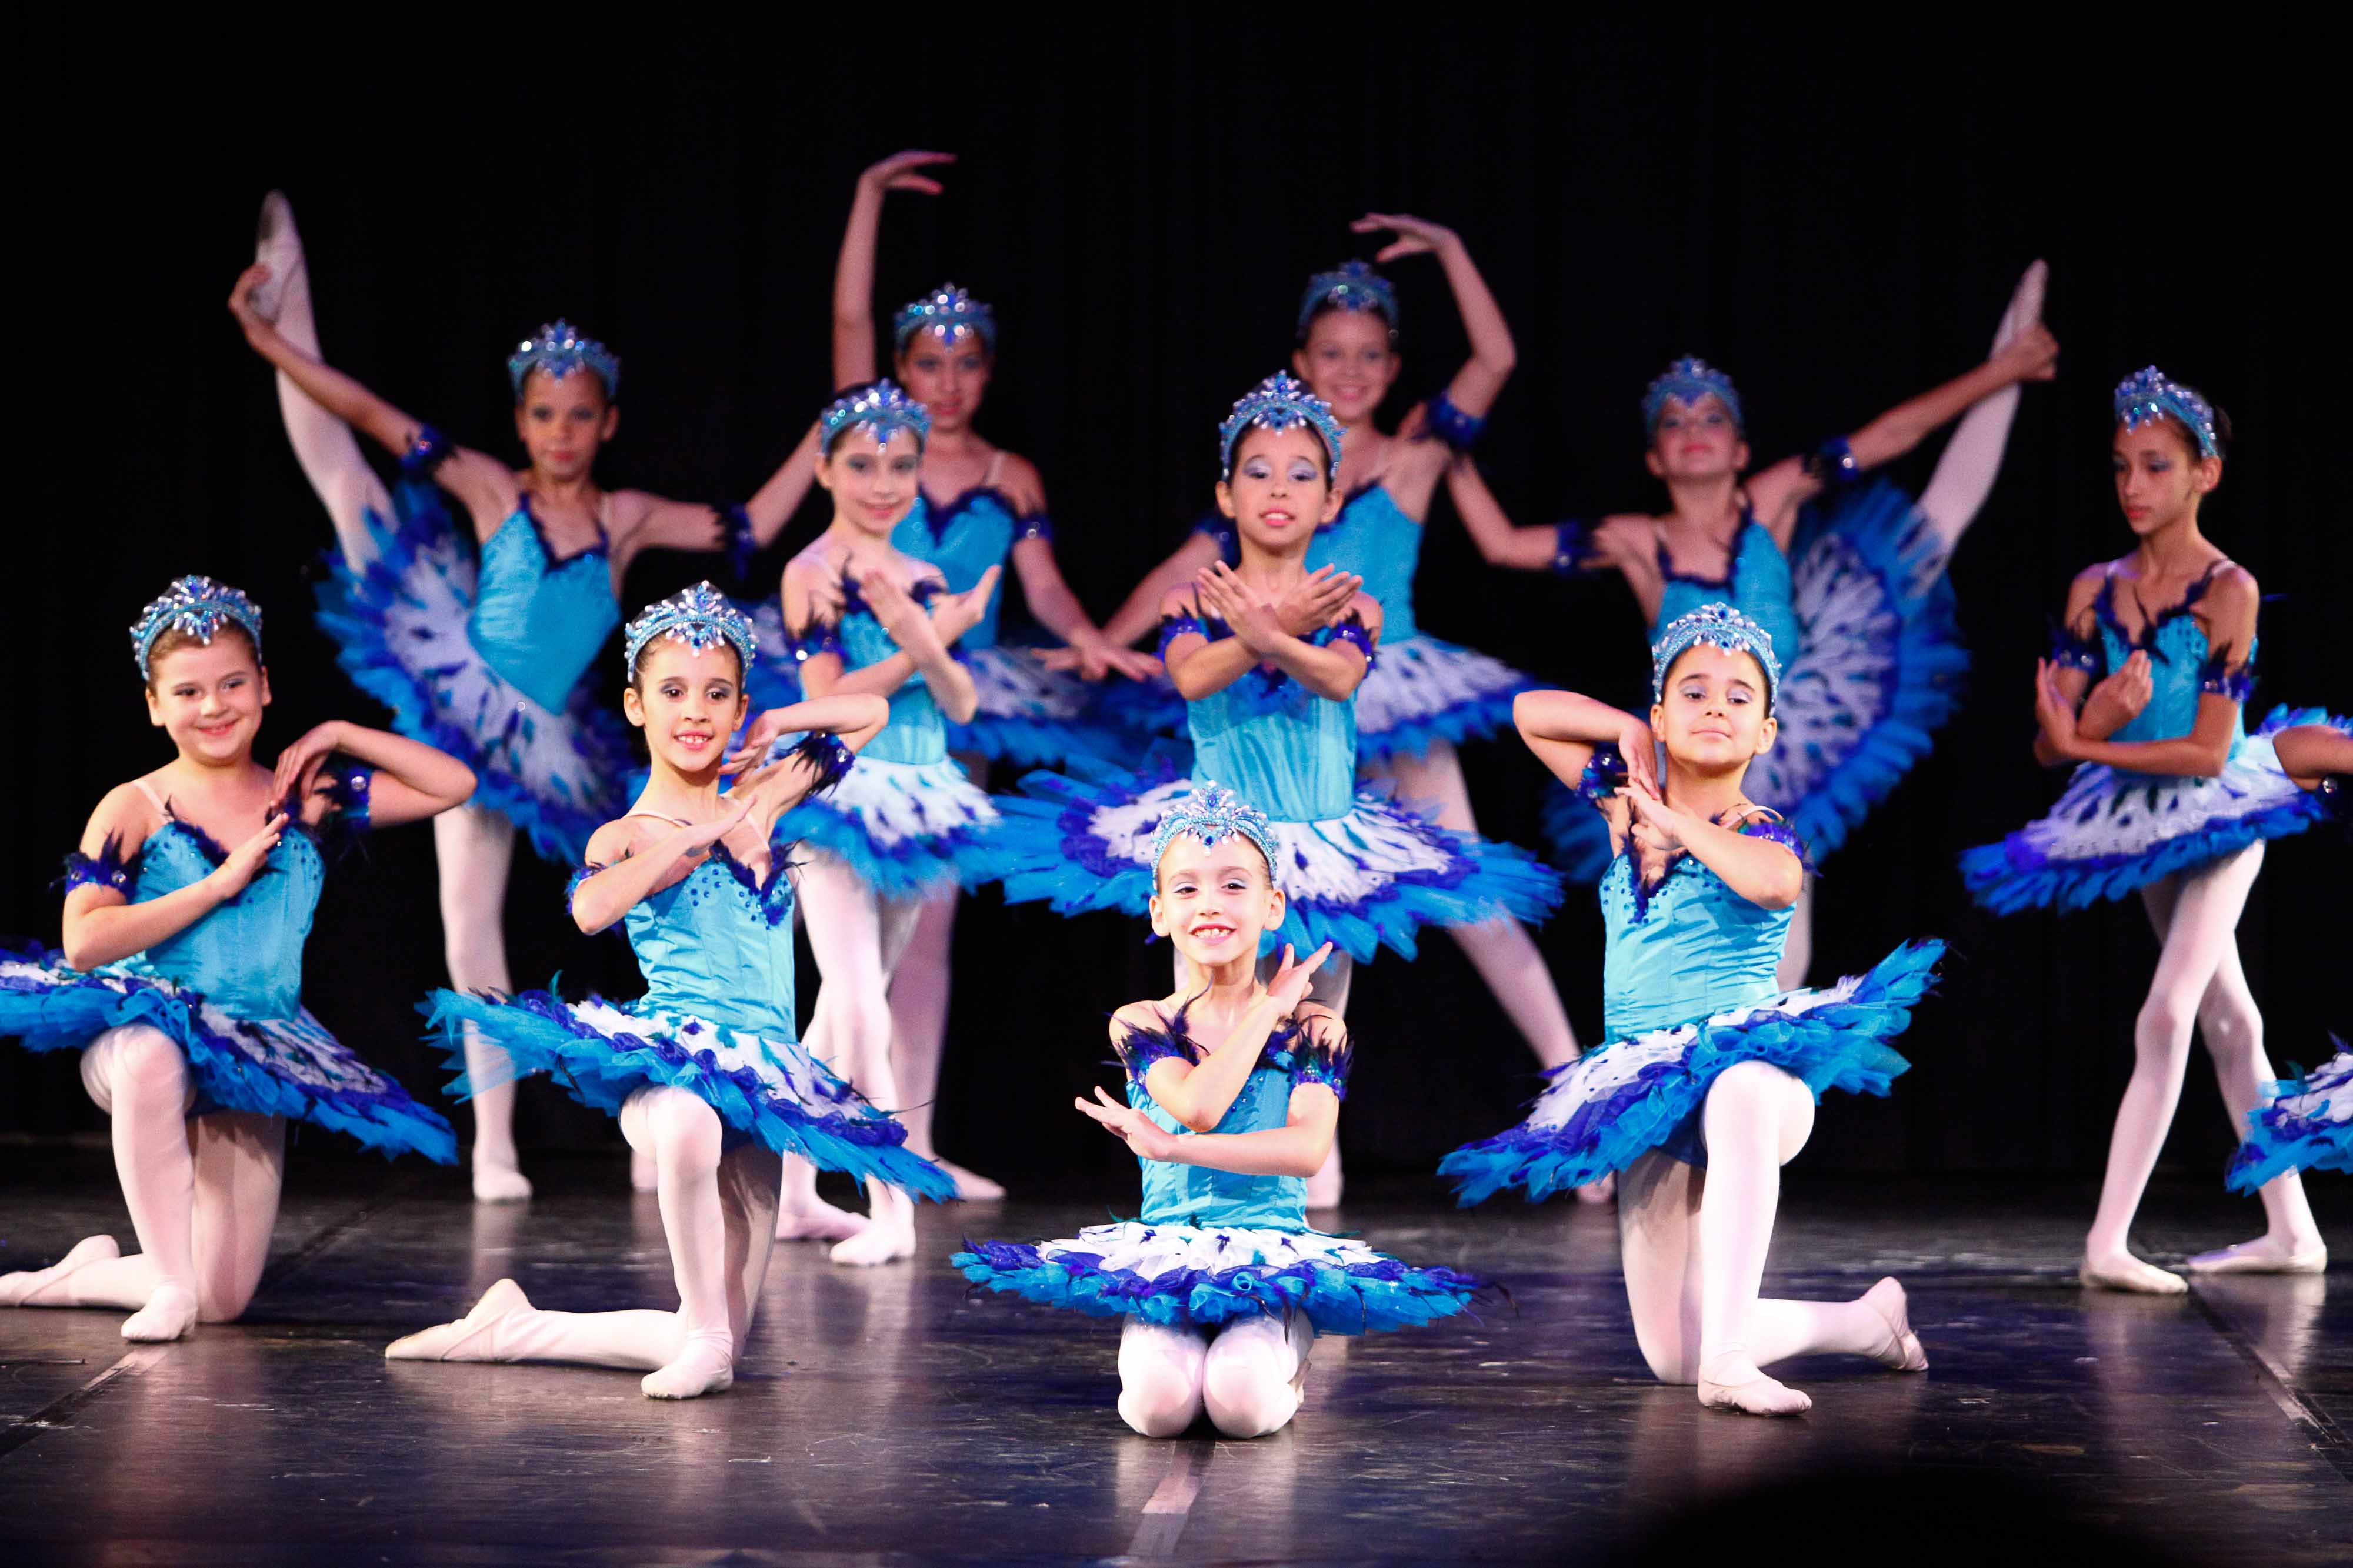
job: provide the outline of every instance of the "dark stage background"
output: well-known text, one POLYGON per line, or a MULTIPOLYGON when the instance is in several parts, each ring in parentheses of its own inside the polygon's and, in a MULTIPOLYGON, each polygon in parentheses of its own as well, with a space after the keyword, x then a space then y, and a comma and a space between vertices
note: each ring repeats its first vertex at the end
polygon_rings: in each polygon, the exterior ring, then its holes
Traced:
MULTIPOLYGON (((948 277, 996 304, 1005 334, 983 430, 1041 464, 1071 581, 1100 617, 1208 501, 1213 426, 1235 395, 1284 361, 1303 276, 1367 248, 1345 226, 1367 207, 1420 213, 1459 227, 1504 306, 1522 355, 1482 454, 1498 491, 1525 522, 1655 502, 1639 459, 1641 389, 1673 353, 1698 352, 1739 377, 1760 464, 1841 429, 1979 359, 2020 268, 2048 257, 2063 379, 2026 392, 2002 479, 1952 567, 1975 662, 1968 704, 1936 752, 1829 866, 1820 893, 1818 978, 1866 964, 1907 934, 1950 938, 1949 978, 1905 1045, 1916 1065, 1894 1100, 1829 1109, 1808 1161, 1831 1171, 2088 1172, 2098 1165, 2155 949, 2137 907, 1993 921, 1963 898, 1953 857, 2038 813, 2056 788, 2029 760, 2029 671, 2072 572, 2129 543, 2106 479, 2109 386, 2151 359, 2226 405, 2241 432, 2209 529, 2267 588, 2259 713, 2278 700, 2353 706, 2333 626, 2352 563, 2334 500, 2339 418, 2291 229, 2316 192, 2296 176, 2305 84, 2207 33, 2052 55, 2010 36, 1848 34, 1686 17, 1416 37, 1156 18, 1126 36, 857 46, 839 37, 608 49, 394 47, 341 58, 158 47, 147 65, 95 38, 27 50, 19 169, 21 472, 33 478, 8 619, 31 691, 6 725, 15 823, 0 847, 0 931, 56 941, 55 866, 104 789, 164 759, 139 705, 121 628, 171 574, 202 570, 249 588, 269 610, 274 744, 332 715, 377 721, 307 617, 328 529, 282 438, 271 380, 221 309, 266 189, 287 188, 304 230, 329 357, 462 440, 508 450, 503 353, 536 322, 564 313, 627 358, 626 413, 605 480, 721 500, 755 486, 825 400, 829 271, 855 173, 902 145, 960 152, 944 199, 892 198, 880 275, 883 307, 948 277)), ((1067 1108, 1103 1072, 1104 1013, 1166 984, 1166 956, 1134 922, 1005 909, 987 894, 965 905, 941 1127, 949 1152, 1023 1184, 1066 1177, 1116 1194, 1127 1156, 1067 1108)), ((1351 1015, 1361 1049, 1344 1139, 1358 1169, 1414 1166, 1508 1121, 1534 1086, 1529 1058, 1450 942, 1432 935, 1419 959, 1361 969, 1351 1015)), ((339 1034, 420 1089, 439 1079, 411 1006, 441 975, 429 831, 389 833, 332 881, 310 948, 309 1004, 339 1034)), ((1440 501, 1419 583, 1423 623, 1551 679, 1631 701, 1645 673, 1640 621, 1623 587, 1489 572, 1440 501)), ((2341 1015, 2345 849, 2309 837, 2275 846, 2241 931, 2276 1061, 2317 1060, 2341 1015)), ((631 994, 637 979, 619 939, 581 940, 559 913, 563 873, 521 853, 508 922, 517 981, 631 994)), ((1440 384, 1464 349, 1436 265, 1398 263, 1409 359, 1390 417, 1440 384)), ((0 1132, 98 1128, 68 1060, 0 1052, 0 1132)), ((1490 834, 1536 845, 1541 773, 1514 744, 1465 750, 1478 817, 1490 834)), ((1599 1031, 1599 916, 1580 893, 1541 936, 1585 1039, 1599 1031)), ((2230 1142, 2203 1065, 2193 1068, 2172 1157, 2216 1173, 2230 1142)), ((543 1088, 523 1098, 527 1143, 608 1144, 610 1124, 543 1088)), ((670 556, 632 574, 631 607, 715 568, 670 556)), ((765 583, 824 520, 812 508, 761 564, 765 583)), ((1934 445, 1895 471, 1922 483, 1934 445)))

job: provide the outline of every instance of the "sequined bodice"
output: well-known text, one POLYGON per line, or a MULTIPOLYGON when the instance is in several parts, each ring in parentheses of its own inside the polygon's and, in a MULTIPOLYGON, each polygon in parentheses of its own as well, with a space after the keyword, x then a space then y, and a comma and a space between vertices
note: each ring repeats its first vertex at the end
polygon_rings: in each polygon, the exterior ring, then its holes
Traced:
POLYGON ((1785 671, 1794 663, 1802 646, 1803 633, 1795 607, 1793 579, 1788 561, 1768 530, 1750 518, 1744 518, 1726 578, 1715 580, 1674 573, 1662 544, 1659 557, 1665 582, 1660 609, 1649 634, 1655 644, 1670 622, 1710 602, 1726 601, 1763 626, 1772 639, 1775 653, 1785 671))
POLYGON ((1603 878, 1599 896, 1605 924, 1604 1033, 1611 1040, 1681 1025, 1731 1007, 1758 1003, 1778 993, 1776 975, 1793 911, 1767 910, 1738 895, 1714 871, 1687 853, 1674 861, 1656 888, 1637 889, 1635 856, 1621 852, 1603 878))
POLYGON ((1363 591, 1382 605, 1384 641, 1393 642, 1417 635, 1412 592, 1424 529, 1402 510, 1385 485, 1377 482, 1353 495, 1332 524, 1317 532, 1305 559, 1310 571, 1330 564, 1363 577, 1363 591))
MULTIPOLYGON (((890 711, 887 727, 860 752, 862 759, 930 765, 947 757, 945 721, 919 668, 887 697, 890 711)), ((877 664, 902 651, 852 587, 847 594, 842 618, 835 633, 845 673, 877 664)), ((925 609, 942 590, 934 579, 915 582, 910 590, 925 609)))
MULTIPOLYGON (((1017 535, 1017 513, 1009 499, 995 488, 981 486, 966 491, 944 505, 934 507, 928 498, 919 495, 906 517, 892 530, 892 544, 903 553, 939 566, 952 592, 965 592, 974 587, 989 566, 1005 564, 1017 535)), ((996 646, 1005 584, 1000 580, 982 617, 957 643, 960 649, 976 649, 996 646)))
MULTIPOLYGON (((191 989, 237 1016, 258 1019, 291 1018, 300 1013, 303 950, 324 881, 324 858, 310 831, 290 827, 246 889, 180 931, 114 967, 166 979, 191 989)), ((150 901, 203 880, 226 858, 224 850, 199 828, 172 820, 148 837, 137 859, 130 902, 150 901)))
POLYGON ((643 1005, 681 1012, 787 1043, 797 1038, 795 1018, 792 884, 780 860, 764 889, 745 866, 716 848, 712 857, 670 887, 643 899, 628 911, 623 923, 647 986, 643 1005))
POLYGON ((574 689, 621 619, 613 585, 609 552, 604 542, 560 562, 554 559, 524 500, 521 500, 480 549, 478 589, 469 628, 470 641, 493 670, 543 708, 562 713, 574 689))
MULTIPOLYGON (((2211 668, 2212 652, 2204 629, 2191 612, 2213 576, 2211 572, 2176 605, 2152 617, 2137 637, 2129 635, 2115 607, 2116 579, 2112 576, 2103 584, 2094 607, 2105 671, 2114 672, 2137 650, 2149 653, 2151 692, 2142 710, 2107 738, 2117 743, 2177 739, 2194 731, 2201 696, 2210 679, 2219 673, 2211 668)), ((2234 725, 2233 741, 2243 738, 2243 718, 2234 725)), ((2251 645, 2244 668, 2253 669, 2254 648, 2251 645)))
MULTIPOLYGON (((1191 776, 1196 783, 1216 782, 1237 793, 1276 821, 1327 821, 1345 816, 1354 801, 1356 747, 1355 700, 1336 701, 1317 696, 1285 672, 1255 667, 1221 689, 1187 703, 1188 724, 1195 752, 1191 776)), ((1228 635, 1220 625, 1207 627, 1213 639, 1228 635)))

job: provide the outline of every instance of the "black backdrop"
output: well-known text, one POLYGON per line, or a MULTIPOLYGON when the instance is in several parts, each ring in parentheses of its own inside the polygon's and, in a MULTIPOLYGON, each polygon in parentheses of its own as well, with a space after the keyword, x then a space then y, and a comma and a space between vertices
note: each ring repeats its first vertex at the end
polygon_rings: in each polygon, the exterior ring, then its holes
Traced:
MULTIPOLYGON (((839 15, 837 32, 685 45, 434 40, 331 58, 249 41, 35 40, 21 72, 19 472, 34 481, 8 616, 32 690, 7 724, 15 826, 0 841, 0 930, 55 941, 54 866, 102 790, 163 759, 139 708, 121 628, 172 574, 200 569, 248 587, 269 608, 275 743, 329 715, 375 719, 306 616, 328 530, 281 437, 270 379, 220 309, 265 189, 286 187, 304 229, 330 357, 464 440, 504 449, 503 353, 529 327, 561 312, 614 344, 628 362, 624 419, 606 481, 727 499, 756 484, 824 399, 829 268, 855 172, 902 144, 959 151, 945 198, 893 197, 880 277, 886 303, 950 277, 995 303, 1006 330, 984 431, 1038 459, 1050 483, 1066 574, 1100 616, 1207 501, 1213 425, 1232 396, 1283 361, 1301 279, 1362 248, 1345 223, 1367 207, 1419 212, 1459 227, 1501 300, 1522 353, 1482 453, 1498 491, 1525 521, 1648 503, 1635 404, 1672 354, 1696 351, 1739 376, 1760 462, 1841 429, 1978 358, 2020 268, 2047 256, 2063 379, 2026 393, 2002 479, 1952 568, 1975 660, 1969 701, 1934 754, 1833 860, 1820 890, 1819 974, 1864 965, 1904 934, 1943 932, 1956 946, 1942 997, 1918 1014, 1898 1097, 1828 1112, 1810 1162, 1855 1171, 2084 1171, 2097 1166, 2154 950, 2137 907, 1992 921, 1965 903, 1952 858, 2042 809, 2054 786, 2027 757, 2030 665, 2071 572, 2127 543, 2106 484, 2107 388, 2150 359, 2227 405, 2242 435, 2208 527, 2267 587, 2260 710, 2275 700, 2353 704, 2333 638, 2349 561, 2328 483, 2338 421, 2304 216, 2322 197, 2300 73, 2213 32, 2068 49, 1962 31, 1857 35, 1696 18, 1377 34, 1369 22, 1278 28, 1166 18, 1079 37, 839 15)), ((1066 1109, 1103 1058, 1102 1015, 1166 984, 1165 952, 1110 916, 1068 922, 984 895, 965 905, 941 1129, 952 1152, 1015 1179, 1107 1181, 1126 1157, 1066 1109)), ((1506 1121, 1532 1086, 1526 1055, 1450 942, 1434 936, 1413 964, 1385 956, 1356 980, 1359 1070, 1345 1137, 1358 1167, 1414 1165, 1506 1121)), ((388 834, 332 882, 310 949, 308 1002, 340 1034, 418 1087, 438 1081, 409 1007, 440 975, 429 832, 388 834)), ((1422 622, 1553 679, 1631 700, 1643 673, 1640 623, 1622 588, 1488 572, 1440 503, 1419 578, 1422 622)), ((2344 849, 2309 838, 2276 846, 2241 931, 2276 1059, 2317 1058, 2341 987, 2344 849)), ((516 978, 629 994, 635 973, 618 939, 580 940, 559 914, 561 874, 521 853, 508 913, 516 978)), ((1436 267, 1398 263, 1409 360, 1390 416, 1440 383, 1463 350, 1436 267)), ((0 1131, 96 1127, 67 1061, 0 1053, 0 1131)), ((1535 844, 1540 773, 1514 746, 1465 750, 1477 814, 1490 833, 1535 844)), ((1599 1030, 1599 919, 1581 894, 1541 935, 1583 1037, 1599 1030)), ((609 1141, 607 1124, 543 1089, 525 1097, 523 1137, 543 1144, 609 1141)), ((2172 1154, 2211 1172, 2228 1142, 2200 1067, 2172 1154)), ((712 569, 670 556, 632 573, 632 606, 712 569)), ((765 579, 824 519, 805 513, 761 566, 765 579)), ((1897 473, 1924 480, 1934 444, 1897 473)))

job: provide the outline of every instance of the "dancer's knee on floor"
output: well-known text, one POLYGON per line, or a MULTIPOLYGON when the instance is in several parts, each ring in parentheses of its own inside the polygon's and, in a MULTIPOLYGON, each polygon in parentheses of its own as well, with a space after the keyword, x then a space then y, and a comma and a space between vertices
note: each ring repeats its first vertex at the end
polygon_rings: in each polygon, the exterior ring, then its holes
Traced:
POLYGON ((1203 1375, 1207 1347, 1198 1334, 1183 1330, 1134 1322, 1124 1330, 1118 1363, 1122 1387, 1118 1407, 1123 1419, 1142 1436, 1169 1438, 1180 1435, 1198 1419, 1203 1410, 1203 1375))
POLYGON ((1204 1370, 1202 1401, 1212 1422, 1221 1433, 1233 1437, 1254 1437, 1271 1433, 1288 1422, 1297 1409, 1297 1393, 1291 1380, 1297 1369, 1276 1343, 1223 1337, 1210 1345, 1204 1370))

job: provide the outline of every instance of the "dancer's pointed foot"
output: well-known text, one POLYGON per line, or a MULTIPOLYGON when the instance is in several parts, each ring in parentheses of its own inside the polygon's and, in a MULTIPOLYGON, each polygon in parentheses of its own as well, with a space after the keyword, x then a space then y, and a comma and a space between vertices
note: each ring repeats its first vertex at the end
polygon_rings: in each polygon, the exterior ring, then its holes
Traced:
POLYGON ((867 1216, 852 1213, 812 1198, 803 1207, 780 1208, 773 1235, 777 1241, 805 1241, 842 1242, 861 1234, 869 1225, 867 1216))
POLYGON ((1005 1188, 999 1184, 957 1164, 934 1155, 932 1159, 956 1184, 958 1199, 968 1202, 1002 1200, 1007 1194, 1005 1188))
POLYGON ((195 1291, 183 1285, 168 1280, 158 1285, 143 1308, 123 1321, 121 1331, 123 1339, 136 1342, 168 1342, 183 1337, 196 1324, 200 1304, 195 1291))
POLYGON ((1609 1204, 1616 1195, 1615 1173, 1609 1173, 1594 1182, 1573 1188, 1576 1200, 1582 1205, 1598 1205, 1609 1204))
POLYGON ((1881 1279, 1860 1300, 1888 1325, 1888 1339, 1870 1354, 1883 1365, 1902 1372, 1922 1372, 1929 1366, 1924 1347, 1908 1322, 1908 1300, 1903 1285, 1892 1277, 1881 1279))
POLYGON ((2087 1256, 2079 1268, 2079 1281, 2084 1288, 2160 1295, 2182 1294, 2188 1290, 2188 1282, 2180 1276, 2149 1264, 2125 1251, 2095 1258, 2087 1256))
POLYGON ((513 1164, 487 1160, 478 1154, 472 1162, 472 1188, 475 1202, 488 1204, 523 1202, 533 1197, 533 1185, 513 1164))
POLYGON ((2265 1236, 2254 1240, 2196 1255, 2181 1265, 2185 1272, 2197 1274, 2325 1274, 2329 1258, 2326 1244, 2316 1237, 2304 1237, 2265 1236))
POLYGON ((1805 1414, 1812 1406, 1810 1395, 1782 1384, 1756 1368, 1743 1346, 1731 1346, 1709 1358, 1700 1367, 1696 1384, 1699 1402, 1708 1407, 1762 1416, 1788 1416, 1805 1414))
POLYGON ((34 1296, 90 1263, 117 1259, 121 1254, 112 1237, 100 1235, 88 1237, 78 1243, 55 1264, 41 1269, 13 1272, 0 1276, 0 1307, 18 1307, 26 1305, 34 1296))
POLYGON ((659 1191, 659 1164, 649 1152, 631 1148, 629 1175, 631 1190, 640 1193, 653 1193, 659 1191))
POLYGON ((531 1311, 531 1304, 516 1281, 504 1278, 492 1285, 464 1318, 397 1339, 384 1352, 386 1360, 438 1361, 496 1361, 490 1331, 500 1321, 518 1311, 531 1311))
POLYGON ((674 1360, 642 1378, 640 1387, 648 1397, 658 1399, 689 1399, 729 1389, 733 1382, 732 1343, 726 1340, 692 1339, 674 1360))
POLYGON ((2041 322, 2047 285, 2049 269, 2046 261, 2038 259, 2031 263, 2021 277, 1999 328, 1995 346, 1997 351, 2010 344, 2021 332, 2041 322))
POLYGON ((255 259, 271 268, 269 278, 252 291, 251 300, 256 311, 262 319, 274 324, 280 319, 290 289, 300 287, 303 292, 307 312, 307 280, 304 253, 289 201, 282 192, 272 190, 263 199, 257 226, 255 259))

